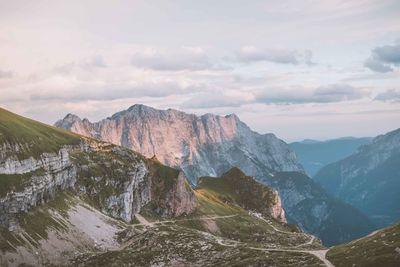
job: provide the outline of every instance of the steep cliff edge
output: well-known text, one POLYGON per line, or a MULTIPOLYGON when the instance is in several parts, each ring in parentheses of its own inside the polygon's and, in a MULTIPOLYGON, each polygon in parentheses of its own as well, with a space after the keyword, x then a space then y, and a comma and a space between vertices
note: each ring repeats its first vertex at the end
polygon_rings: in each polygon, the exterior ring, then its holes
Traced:
POLYGON ((0 225, 13 229, 18 228, 18 218, 21 213, 25 213, 36 206, 41 205, 54 198, 58 192, 69 189, 85 198, 98 209, 111 216, 129 222, 134 218, 135 213, 140 212, 141 208, 151 203, 157 208, 156 212, 164 216, 177 216, 189 213, 195 208, 196 202, 193 191, 187 183, 183 173, 155 162, 125 148, 83 137, 27 119, 0 108, 0 142, 2 149, 0 155, 0 225))

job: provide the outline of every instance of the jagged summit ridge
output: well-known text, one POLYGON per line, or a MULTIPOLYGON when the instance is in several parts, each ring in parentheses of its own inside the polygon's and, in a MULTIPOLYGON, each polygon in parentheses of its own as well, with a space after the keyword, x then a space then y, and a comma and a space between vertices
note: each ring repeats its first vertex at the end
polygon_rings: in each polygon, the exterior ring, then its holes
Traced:
POLYGON ((215 115, 210 113, 199 116, 172 109, 161 110, 138 104, 132 106, 126 110, 116 113, 110 117, 94 123, 77 118, 71 123, 68 119, 58 121, 55 125, 81 134, 96 138, 129 148, 150 157, 154 155, 164 164, 182 169, 194 185, 197 177, 209 175, 216 176, 220 175, 226 171, 232 166, 237 166, 246 173, 257 177, 262 175, 266 172, 273 173, 279 171, 298 171, 303 172, 303 168, 298 162, 294 153, 287 144, 272 134, 259 134, 253 131, 234 114, 223 116, 215 115))

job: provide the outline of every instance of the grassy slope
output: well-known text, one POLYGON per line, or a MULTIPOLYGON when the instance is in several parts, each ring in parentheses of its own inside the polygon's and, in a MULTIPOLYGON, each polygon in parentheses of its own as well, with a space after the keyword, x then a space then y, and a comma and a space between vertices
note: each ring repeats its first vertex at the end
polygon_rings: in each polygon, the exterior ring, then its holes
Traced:
POLYGON ((68 192, 67 192, 57 194, 56 198, 50 201, 41 207, 37 207, 26 213, 19 215, 18 220, 20 227, 19 231, 13 232, 1 226, 0 227, 0 252, 13 252, 19 246, 30 248, 31 247, 36 248, 40 246, 39 241, 42 239, 47 239, 49 229, 54 229, 60 231, 65 231, 68 226, 61 221, 53 218, 52 211, 56 211, 63 216, 65 216, 68 209, 72 206, 75 201, 73 196, 68 192))
MULTIPOLYGON (((292 225, 282 223, 276 220, 269 215, 269 208, 273 199, 271 198, 272 190, 268 187, 255 182, 252 178, 244 175, 239 169, 233 168, 220 178, 206 177, 202 177, 198 187, 194 190, 198 201, 198 206, 194 213, 178 219, 175 223, 178 225, 212 233, 221 236, 235 240, 251 243, 255 246, 262 244, 268 244, 271 246, 295 246, 306 242, 310 237, 306 234, 299 232, 298 228, 292 225), (269 224, 249 214, 248 210, 259 212, 271 223, 269 224), (225 218, 205 219, 206 217, 223 216, 229 216, 233 215, 235 216, 225 218), (258 187, 251 193, 246 191, 253 186, 258 187), (288 233, 276 232, 275 228, 288 233)), ((151 220, 156 221, 160 219, 145 210, 143 214, 151 220)), ((321 244, 316 240, 312 246, 322 248, 321 244)))
MULTIPOLYGON (((71 266, 121 266, 131 263, 137 266, 147 266, 151 263, 166 263, 171 265, 179 263, 194 266, 320 266, 320 261, 314 257, 305 253, 287 252, 266 252, 249 249, 245 246, 260 247, 292 247, 305 242, 310 239, 307 235, 300 233, 289 234, 276 232, 269 224, 250 215, 243 209, 231 202, 224 200, 225 196, 221 195, 214 191, 203 188, 195 190, 199 205, 195 213, 188 216, 177 217, 175 222, 166 222, 155 227, 147 227, 140 225, 130 226, 122 222, 124 229, 118 237, 123 249, 104 252, 89 247, 71 262, 71 266), (217 240, 204 234, 204 232, 209 232, 215 235, 243 242, 235 247, 228 247, 218 244, 217 240), (210 220, 201 217, 214 215, 236 215, 233 217, 210 220), (216 233, 208 226, 214 223, 218 226, 216 233)), ((69 192, 58 194, 57 198, 20 216, 19 219, 24 239, 17 233, 13 233, 4 228, 0 228, 0 251, 15 252, 15 247, 20 246, 26 247, 41 254, 40 239, 48 239, 48 231, 64 233, 69 233, 69 225, 61 220, 53 218, 54 211, 60 214, 68 221, 67 211, 75 206, 75 202, 80 201, 69 192)), ((284 231, 291 230, 278 222, 271 220, 272 225, 284 231)), ((169 220, 152 213, 152 220, 169 220)), ((321 248, 321 244, 317 241, 309 248, 321 248)))
POLYGON ((327 252, 327 257, 331 262, 337 266, 354 266, 373 267, 377 266, 386 267, 393 267, 400 266, 400 224, 397 224, 377 232, 372 235, 356 240, 346 244, 334 247, 327 252))
MULTIPOLYGON (((100 254, 89 254, 81 255, 73 261, 73 265, 84 266, 120 266, 129 263, 142 266, 147 266, 151 264, 158 264, 190 266, 321 266, 321 262, 309 254, 293 252, 267 252, 250 249, 248 247, 267 248, 293 248, 310 240, 310 236, 299 232, 287 225, 265 216, 270 224, 251 215, 237 204, 238 196, 232 188, 227 179, 202 178, 203 182, 195 191, 198 202, 198 206, 194 213, 171 220, 159 217, 148 209, 143 210, 142 214, 147 220, 158 224, 152 227, 134 227, 121 233, 120 238, 123 244, 127 244, 122 250, 110 251, 100 254), (215 237, 238 242, 236 246, 229 247, 223 246, 217 242, 215 237), (277 228, 284 232, 278 232, 273 228, 277 228)), ((323 248, 318 239, 310 245, 302 246, 301 248, 319 249, 323 248)), ((234 184, 238 186, 249 181, 243 177, 242 181, 238 180, 234 184)), ((270 189, 264 186, 268 193, 270 189)))
POLYGON ((205 189, 216 192, 222 197, 226 198, 226 200, 236 204, 248 210, 254 210, 266 215, 270 213, 269 209, 273 206, 275 201, 272 189, 257 182, 252 177, 246 176, 239 168, 232 168, 218 179, 210 177, 200 177, 197 189, 205 189), (257 195, 257 198, 253 197, 257 195))
MULTIPOLYGON (((30 158, 28 157, 39 158, 44 152, 58 152, 61 147, 65 145, 77 145, 80 141, 79 135, 38 122, 18 115, 0 108, 0 148, 5 144, 19 147, 19 149, 12 148, 11 150, 5 148, 0 151, 3 156, 15 156, 20 160, 30 158)), ((40 169, 35 171, 21 175, 14 175, 0 174, 0 197, 5 196, 10 190, 21 191, 34 175, 43 175, 43 170, 40 169)))
POLYGON ((79 135, 32 120, 18 115, 1 108, 0 109, 0 144, 7 143, 12 145, 19 144, 27 144, 20 150, 13 153, 21 159, 25 159, 31 157, 37 157, 46 152, 56 152, 64 145, 68 145, 79 144, 80 140, 79 135))
POLYGON ((321 266, 320 260, 308 254, 292 252, 266 252, 248 249, 242 246, 234 247, 228 247, 220 245, 213 239, 206 236, 201 233, 187 228, 174 225, 168 225, 148 229, 137 233, 130 239, 128 247, 123 250, 117 251, 111 251, 95 255, 91 254, 83 255, 74 260, 72 266, 286 266, 284 267, 293 266, 321 266))

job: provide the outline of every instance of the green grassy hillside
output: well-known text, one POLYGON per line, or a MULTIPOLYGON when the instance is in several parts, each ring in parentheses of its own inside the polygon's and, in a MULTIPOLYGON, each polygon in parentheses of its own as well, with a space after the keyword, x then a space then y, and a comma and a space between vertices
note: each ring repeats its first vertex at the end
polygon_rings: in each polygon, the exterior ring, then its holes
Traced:
POLYGON ((90 253, 80 255, 72 261, 73 265, 82 266, 123 266, 129 263, 142 266, 155 265, 182 266, 324 266, 320 260, 303 250, 319 250, 323 248, 319 240, 305 233, 301 232, 295 227, 280 222, 268 216, 261 219, 253 215, 239 205, 244 199, 242 193, 246 192, 249 185, 259 187, 253 193, 251 197, 267 201, 263 206, 270 206, 267 195, 272 194, 271 188, 258 184, 254 184, 254 179, 244 175, 239 169, 232 169, 220 178, 208 177, 201 178, 201 183, 195 190, 196 197, 199 205, 192 214, 172 219, 168 219, 158 216, 150 209, 145 209, 141 213, 148 223, 142 224, 135 224, 134 227, 123 230, 118 236, 123 249, 94 254, 90 253))
POLYGON ((346 244, 334 247, 328 251, 327 257, 335 266, 342 267, 340 266, 347 267, 357 266, 368 267, 395 267, 400 266, 400 223, 381 230, 377 231, 370 235, 360 239, 358 239, 346 244))
MULTIPOLYGON (((19 149, 12 151, 13 154, 22 160, 31 156, 36 157, 40 156, 43 152, 56 152, 64 145, 74 145, 79 144, 80 140, 79 135, 32 120, 18 115, 1 108, 0 109, 0 144, 8 144, 12 146, 18 145, 19 149)), ((5 153, 11 153, 6 150, 5 153)))
POLYGON ((213 177, 201 177, 198 182, 197 191, 209 191, 217 193, 222 200, 239 206, 247 210, 259 212, 265 216, 270 217, 271 212, 271 208, 275 205, 277 200, 273 191, 270 187, 263 185, 255 180, 253 177, 247 176, 238 168, 234 167, 217 179, 213 177))

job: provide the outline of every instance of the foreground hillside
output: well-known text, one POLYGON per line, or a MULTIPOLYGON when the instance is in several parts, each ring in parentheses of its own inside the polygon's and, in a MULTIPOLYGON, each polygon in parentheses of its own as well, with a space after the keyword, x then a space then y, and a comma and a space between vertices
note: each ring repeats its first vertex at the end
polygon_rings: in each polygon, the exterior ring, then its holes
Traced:
MULTIPOLYGON (((397 228, 391 229, 364 239, 328 250, 324 248, 319 239, 300 230, 297 226, 286 223, 286 218, 293 215, 284 213, 278 193, 270 188, 257 182, 253 177, 247 176, 238 168, 232 168, 220 177, 202 177, 194 191, 188 184, 182 172, 162 165, 156 158, 148 159, 130 150, 77 135, 30 120, 1 109, 0 114, 1 143, 0 166, 0 266, 325 266, 332 267, 331 259, 338 266, 348 266, 348 262, 362 262, 367 265, 382 261, 387 266, 397 266, 398 259, 397 252, 397 228), (366 251, 370 251, 371 257, 365 257, 366 251), (358 250, 352 250, 355 242, 358 250)), ((275 177, 292 184, 294 179, 282 179, 286 173, 278 173, 275 177)))
POLYGON ((194 191, 188 184, 182 172, 162 165, 156 158, 148 159, 128 149, 80 136, 33 121, 1 109, 0 114, 1 143, 0 172, 0 266, 17 266, 21 264, 29 264, 35 266, 49 265, 88 266, 137 264, 142 265, 223 265, 242 264, 288 266, 303 264, 318 266, 323 264, 323 257, 315 251, 323 248, 319 240, 285 223, 285 216, 277 193, 246 176, 239 169, 233 169, 225 174, 222 179, 204 178, 204 185, 194 191), (253 191, 254 200, 245 197, 253 191), (219 186, 214 188, 211 181, 218 181, 219 186), (226 188, 219 194, 218 189, 226 188))
POLYGON ((327 254, 328 259, 333 262, 337 266, 352 266, 375 267, 375 266, 390 267, 400 266, 400 224, 397 224, 379 231, 376 231, 365 237, 351 242, 347 244, 338 246, 331 249, 327 254))
POLYGON ((312 177, 323 167, 328 164, 332 163, 345 158, 356 152, 359 147, 366 144, 370 142, 372 138, 367 137, 363 138, 357 138, 350 137, 346 138, 342 138, 329 140, 325 141, 305 140, 301 142, 294 142, 289 144, 290 146, 295 152, 300 162, 303 166, 307 174, 312 177))
POLYGON ((301 216, 288 216, 290 222, 297 224, 304 230, 319 236, 326 245, 336 244, 356 238, 368 233, 372 228, 368 219, 360 220, 359 212, 354 212, 353 208, 336 200, 329 195, 310 178, 303 175, 304 171, 295 154, 286 143, 271 134, 259 134, 253 131, 235 115, 220 116, 209 114, 198 116, 171 109, 167 110, 159 110, 142 105, 134 105, 128 109, 117 113, 108 118, 95 123, 89 121, 70 114, 56 123, 56 126, 81 134, 93 137, 129 148, 148 156, 156 155, 161 162, 169 166, 180 168, 195 185, 199 176, 220 176, 229 169, 236 166, 259 181, 274 188, 283 196, 282 202, 287 214, 301 214, 301 216), (302 177, 301 182, 287 182, 276 184, 272 176, 281 172, 297 173, 302 177), (338 218, 329 209, 340 210, 349 216, 338 218), (329 223, 329 232, 324 226, 329 223), (323 201, 329 204, 319 204, 323 201))
POLYGON ((331 164, 321 169, 315 177, 315 180, 319 182, 326 190, 362 211, 379 227, 385 227, 400 220, 400 211, 399 209, 400 197, 400 129, 384 134, 373 139, 370 144, 363 146, 354 154, 340 161, 331 164))
MULTIPOLYGON (((198 204, 194 212, 189 215, 172 218, 163 217, 154 212, 154 206, 150 204, 144 208, 132 223, 114 219, 99 211, 84 200, 68 192, 58 194, 56 198, 20 216, 20 228, 18 232, 12 231, 2 228, 0 236, 1 251, 0 262, 1 266, 16 266, 21 263, 28 263, 33 265, 92 266, 159 266, 230 266, 234 265, 273 266, 324 266, 324 250, 318 239, 299 231, 294 227, 277 220, 269 212, 254 210, 250 212, 236 205, 236 200, 226 198, 227 191, 220 196, 213 187, 197 189, 195 193, 198 204)), ((266 207, 273 207, 274 203, 267 203, 266 207)), ((245 186, 248 181, 244 180, 241 186, 245 186)), ((265 189, 267 193, 271 189, 265 189)))
POLYGON ((138 264, 146 266, 149 262, 153 265, 182 266, 282 266, 324 266, 324 250, 319 240, 298 230, 295 226, 285 224, 280 216, 275 218, 274 208, 279 209, 279 202, 273 202, 274 194, 270 189, 259 184, 261 190, 254 194, 258 199, 267 200, 259 209, 251 203, 242 198, 236 191, 242 188, 251 188, 255 185, 236 168, 224 174, 224 180, 210 177, 200 179, 203 185, 196 189, 195 193, 199 204, 194 213, 189 215, 171 220, 159 218, 150 212, 143 211, 140 217, 140 223, 135 225, 131 229, 123 231, 120 236, 123 249, 96 254, 82 254, 72 261, 79 266, 119 266, 133 261, 138 264), (252 206, 251 211, 244 209, 246 205, 252 206), (235 186, 231 187, 231 180, 236 180, 235 186))
POLYGON ((18 218, 19 213, 24 212, 55 197, 60 190, 72 190, 81 195, 87 197, 89 202, 113 217, 122 219, 128 222, 132 220, 134 213, 140 211, 143 206, 151 202, 157 203, 159 213, 163 215, 179 215, 190 212, 196 205, 194 195, 182 173, 171 168, 161 165, 157 160, 150 160, 130 150, 110 144, 86 138, 24 118, 4 110, 0 109, 1 150, 0 159, 0 177, 1 189, 0 194, 0 224, 9 228, 19 227, 15 223, 18 218))

